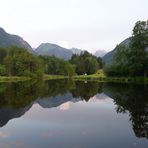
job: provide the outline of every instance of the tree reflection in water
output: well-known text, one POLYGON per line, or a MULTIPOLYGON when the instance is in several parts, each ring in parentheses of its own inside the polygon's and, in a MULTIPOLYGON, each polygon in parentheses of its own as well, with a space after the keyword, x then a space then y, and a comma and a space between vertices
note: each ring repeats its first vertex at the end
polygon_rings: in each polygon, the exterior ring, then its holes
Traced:
POLYGON ((148 88, 147 86, 139 85, 134 85, 130 84, 130 85, 111 84, 107 84, 105 85, 104 86, 104 90, 108 96, 109 96, 114 99, 115 104, 117 105, 116 109, 117 113, 124 113, 129 112, 130 120, 134 131, 136 136, 139 137, 144 137, 148 138, 148 88))
POLYGON ((104 83, 90 82, 77 81, 63 80, 59 80, 57 81, 37 81, 13 83, 0 83, 0 127, 6 125, 9 120, 17 117, 21 117, 24 113, 30 109, 34 103, 38 103, 43 107, 48 107, 48 108, 60 106, 60 105, 69 101, 76 102, 81 100, 85 100, 87 102, 94 96, 99 93, 104 93, 108 96, 112 98, 116 106, 117 113, 129 113, 131 123, 136 136, 139 137, 144 137, 148 138, 148 87, 143 85, 119 84, 104 83))

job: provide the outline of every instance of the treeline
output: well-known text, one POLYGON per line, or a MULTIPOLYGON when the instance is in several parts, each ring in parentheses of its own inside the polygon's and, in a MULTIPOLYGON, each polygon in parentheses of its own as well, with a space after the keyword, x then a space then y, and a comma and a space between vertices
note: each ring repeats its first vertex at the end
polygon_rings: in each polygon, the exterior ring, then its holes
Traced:
POLYGON ((3 76, 27 76, 36 77, 42 76, 43 72, 43 70, 42 63, 40 59, 34 55, 33 55, 26 50, 26 49, 16 47, 12 47, 8 49, 0 48, 0 75, 3 76))
POLYGON ((102 60, 99 56, 98 58, 95 56, 86 51, 83 52, 79 55, 75 54, 73 55, 70 61, 70 63, 74 64, 76 67, 76 72, 78 75, 87 74, 94 74, 97 70, 102 68, 102 60))
POLYGON ((129 77, 144 76, 144 77, 148 76, 148 21, 138 21, 133 29, 132 37, 130 39, 130 44, 128 45, 122 46, 124 45, 118 45, 116 48, 116 52, 112 64, 108 65, 106 65, 104 69, 107 75, 110 76, 124 76, 129 77))
POLYGON ((98 59, 87 52, 85 52, 80 55, 73 55, 71 60, 70 61, 66 61, 62 59, 57 58, 53 56, 38 56, 28 52, 26 49, 16 47, 12 47, 8 49, 2 48, 0 48, 0 76, 21 76, 38 77, 42 77, 44 73, 45 74, 56 75, 62 75, 71 77, 72 76, 78 74, 86 74, 84 73, 90 74, 94 73, 100 68, 101 68, 102 63, 101 59, 98 58, 98 59))
POLYGON ((38 57, 42 60, 44 69, 44 73, 46 74, 55 75, 59 75, 70 76, 70 77, 76 74, 75 71, 75 65, 70 64, 68 61, 65 61, 62 59, 57 58, 53 56, 40 56, 38 57))

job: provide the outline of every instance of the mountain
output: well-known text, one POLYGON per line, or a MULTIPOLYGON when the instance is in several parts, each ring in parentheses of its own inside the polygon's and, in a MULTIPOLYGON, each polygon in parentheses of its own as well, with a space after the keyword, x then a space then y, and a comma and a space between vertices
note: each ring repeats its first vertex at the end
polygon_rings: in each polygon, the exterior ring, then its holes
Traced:
MULTIPOLYGON (((114 49, 106 54, 106 55, 103 56, 103 62, 107 63, 108 64, 112 62, 113 60, 113 58, 115 54, 116 48, 114 49)), ((121 45, 128 46, 130 43, 131 38, 128 38, 126 39, 122 42, 118 45, 121 45)))
POLYGON ((15 35, 10 34, 6 32, 3 28, 0 28, 0 47, 4 47, 5 48, 13 46, 15 46, 27 49, 29 52, 34 53, 34 52, 31 46, 24 40, 23 39, 22 37, 15 35))
POLYGON ((70 51, 72 51, 73 55, 74 54, 80 55, 84 50, 83 50, 76 48, 71 48, 70 51))
POLYGON ((11 108, 4 108, 0 109, 0 127, 2 127, 6 125, 9 121, 10 120, 16 118, 18 118, 25 114, 32 106, 33 105, 28 105, 30 106, 27 106, 23 108, 19 108, 15 109, 11 108))
POLYGON ((73 53, 68 49, 61 47, 55 44, 47 43, 42 43, 39 47, 35 48, 37 49, 35 50, 38 55, 48 55, 52 56, 52 55, 65 60, 69 60, 71 57, 73 53))
POLYGON ((95 55, 97 57, 103 57, 107 52, 104 50, 98 50, 92 55, 95 55))
POLYGON ((74 102, 74 103, 79 101, 82 99, 78 98, 74 98, 70 92, 67 92, 67 93, 60 95, 62 94, 53 97, 41 98, 37 99, 35 102, 39 104, 41 107, 46 108, 50 108, 57 107, 67 102, 74 102))

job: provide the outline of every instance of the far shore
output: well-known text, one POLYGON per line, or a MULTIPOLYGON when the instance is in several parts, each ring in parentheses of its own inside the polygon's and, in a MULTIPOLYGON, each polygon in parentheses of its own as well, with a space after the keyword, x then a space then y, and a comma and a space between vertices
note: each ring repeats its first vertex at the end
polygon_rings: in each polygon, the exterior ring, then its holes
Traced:
MULTIPOLYGON (((67 79, 71 79, 77 81, 91 81, 104 82, 121 83, 129 83, 148 84, 148 76, 147 78, 141 77, 108 77, 104 75, 97 74, 94 74, 90 75, 78 75, 70 77, 61 75, 44 75, 43 78, 39 78, 46 81, 47 80, 52 80, 67 79)), ((0 82, 12 82, 27 81, 35 79, 39 79, 37 78, 25 77, 19 76, 21 77, 15 76, 9 76, 11 77, 4 76, 0 76, 0 82)))

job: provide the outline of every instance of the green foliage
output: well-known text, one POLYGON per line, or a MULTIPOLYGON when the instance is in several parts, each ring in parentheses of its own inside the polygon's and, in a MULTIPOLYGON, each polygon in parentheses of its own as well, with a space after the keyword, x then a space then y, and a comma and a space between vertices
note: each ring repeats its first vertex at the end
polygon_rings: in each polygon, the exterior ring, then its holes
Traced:
POLYGON ((5 65, 1 65, 0 63, 0 75, 3 76, 6 74, 6 70, 5 65))
POLYGON ((80 75, 87 73, 85 74, 93 74, 99 69, 102 67, 102 60, 100 58, 96 59, 98 58, 94 56, 86 51, 83 53, 82 53, 79 55, 74 54, 71 59, 70 62, 71 63, 75 65, 76 67, 76 72, 79 76, 80 75))
POLYGON ((55 57, 53 56, 40 56, 40 59, 43 61, 44 69, 45 74, 56 75, 61 75, 70 76, 70 77, 74 75, 75 75, 75 66, 66 61, 63 60, 55 57))
POLYGON ((22 48, 15 47, 11 47, 8 51, 8 53, 6 57, 4 58, 3 62, 6 68, 6 75, 11 76, 26 76, 35 77, 39 77, 43 75, 43 71, 42 64, 39 58, 33 55, 26 50, 22 48))
POLYGON ((8 49, 0 48, 0 76, 13 76, 36 77, 40 78, 43 76, 43 72, 44 73, 48 75, 61 75, 71 77, 77 74, 83 74, 87 73, 88 74, 92 74, 96 73, 98 69, 102 68, 102 59, 96 57, 92 55, 86 51, 79 56, 80 55, 73 55, 72 59, 70 61, 66 61, 62 59, 57 58, 53 56, 36 56, 28 52, 26 49, 20 48, 14 46, 8 49))
POLYGON ((0 48, 0 64, 2 64, 5 57, 6 57, 7 53, 6 49, 2 48, 0 48))
POLYGON ((43 75, 43 73, 47 74, 56 75, 63 75, 71 77, 71 76, 75 75, 75 66, 66 61, 59 59, 55 57, 45 56, 41 56, 39 57, 34 55, 30 53, 25 49, 16 47, 12 47, 9 49, 0 48, 0 76, 19 76, 36 77, 41 78, 43 75))
POLYGON ((84 62, 85 62, 85 69, 87 74, 91 74, 95 73, 98 69, 98 63, 96 59, 91 57, 87 57, 84 62))
POLYGON ((123 46, 119 45, 115 48, 117 48, 114 58, 114 62, 110 65, 108 65, 104 68, 107 75, 112 76, 133 76, 131 77, 140 76, 146 76, 148 73, 148 52, 146 51, 146 47, 148 47, 148 22, 140 21, 138 21, 135 25, 134 29, 133 30, 133 35, 130 40, 131 40, 131 42, 129 46, 123 46))
POLYGON ((118 77, 123 76, 128 76, 128 70, 126 66, 122 66, 122 68, 120 65, 116 65, 112 64, 113 65, 109 65, 105 66, 104 70, 105 74, 109 75, 110 76, 120 76, 118 77))
POLYGON ((99 69, 102 69, 103 67, 103 62, 101 57, 97 57, 97 61, 99 66, 99 69))
POLYGON ((129 53, 129 74, 132 76, 136 75, 140 76, 138 75, 144 76, 146 72, 147 73, 148 73, 147 68, 148 65, 147 64, 148 59, 147 56, 148 53, 145 50, 147 46, 148 48, 148 22, 140 21, 138 21, 135 26, 133 30, 133 36, 132 36, 130 48, 129 53))

